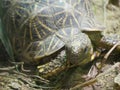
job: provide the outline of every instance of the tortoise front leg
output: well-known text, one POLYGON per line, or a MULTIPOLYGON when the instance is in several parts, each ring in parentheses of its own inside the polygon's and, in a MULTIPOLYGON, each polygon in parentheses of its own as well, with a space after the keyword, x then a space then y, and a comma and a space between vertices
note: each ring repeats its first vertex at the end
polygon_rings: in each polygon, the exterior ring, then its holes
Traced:
POLYGON ((65 70, 66 66, 67 67, 66 63, 67 65, 66 61, 66 57, 65 59, 66 55, 64 50, 62 51, 61 51, 59 55, 54 59, 47 63, 43 65, 41 65, 37 67, 39 71, 40 76, 44 77, 45 78, 55 75, 60 72, 64 70, 65 70))

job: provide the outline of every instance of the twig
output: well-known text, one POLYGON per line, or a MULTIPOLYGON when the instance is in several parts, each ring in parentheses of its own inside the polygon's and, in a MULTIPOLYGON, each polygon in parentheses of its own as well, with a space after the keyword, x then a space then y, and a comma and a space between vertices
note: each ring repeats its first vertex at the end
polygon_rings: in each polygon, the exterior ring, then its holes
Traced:
POLYGON ((27 75, 23 73, 15 71, 13 72, 20 75, 21 75, 28 78, 29 77, 36 77, 38 79, 42 82, 48 84, 49 82, 49 80, 48 80, 36 75, 27 75))
POLYGON ((104 61, 105 63, 107 59, 113 50, 119 45, 120 45, 120 41, 116 43, 107 53, 104 57, 104 61))
POLYGON ((101 64, 98 72, 98 75, 100 71, 105 64, 105 63, 112 52, 119 44, 120 46, 120 41, 119 41, 106 53, 102 61, 101 60, 101 64))
POLYGON ((101 69, 102 67, 103 65, 104 67, 104 63, 105 63, 112 52, 119 44, 120 46, 120 41, 116 43, 106 54, 103 59, 101 65, 101 69))
POLYGON ((31 77, 37 78, 41 80, 46 81, 44 83, 48 84, 50 81, 41 77, 37 75, 28 75, 31 77))
POLYGON ((21 63, 21 70, 25 72, 30 72, 32 70, 28 70, 24 69, 24 61, 22 65, 21 63))
POLYGON ((52 88, 54 87, 49 87, 39 86, 30 82, 27 80, 25 80, 21 78, 18 78, 25 83, 26 83, 30 86, 36 88, 52 88))
POLYGON ((26 72, 30 72, 32 70, 28 70, 24 69, 24 62, 13 62, 9 60, 9 62, 13 64, 14 64, 17 68, 19 64, 20 66, 22 71, 26 72))
POLYGON ((91 85, 96 82, 97 82, 97 78, 93 78, 95 79, 92 79, 88 81, 81 84, 79 84, 69 90, 76 90, 83 87, 90 85, 91 85))
POLYGON ((23 64, 24 66, 24 62, 10 62, 16 66, 7 67, 3 68, 5 67, 1 68, 0 69, 2 71, 7 71, 12 70, 16 68, 20 65, 22 71, 26 72, 30 72, 30 70, 25 70, 23 64))
POLYGON ((15 66, 10 66, 12 67, 0 68, 0 71, 7 71, 12 70, 16 68, 15 66))

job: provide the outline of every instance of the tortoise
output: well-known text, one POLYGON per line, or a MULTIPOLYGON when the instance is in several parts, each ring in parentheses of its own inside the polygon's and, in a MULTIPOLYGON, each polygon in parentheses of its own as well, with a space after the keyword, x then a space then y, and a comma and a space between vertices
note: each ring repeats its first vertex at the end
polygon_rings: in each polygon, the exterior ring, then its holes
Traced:
POLYGON ((7 33, 10 39, 13 51, 18 60, 22 60, 27 63, 34 63, 39 62, 40 66, 38 66, 39 72, 43 75, 47 75, 47 74, 51 75, 58 72, 65 68, 69 65, 83 65, 91 61, 91 56, 93 53, 93 48, 92 44, 98 45, 95 42, 100 40, 102 36, 101 33, 102 30, 96 22, 94 16, 90 7, 90 3, 89 0, 56 0, 58 1, 52 0, 2 0, 2 10, 3 8, 2 20, 5 25, 7 33), (95 37, 96 34, 98 38, 93 38, 95 37))

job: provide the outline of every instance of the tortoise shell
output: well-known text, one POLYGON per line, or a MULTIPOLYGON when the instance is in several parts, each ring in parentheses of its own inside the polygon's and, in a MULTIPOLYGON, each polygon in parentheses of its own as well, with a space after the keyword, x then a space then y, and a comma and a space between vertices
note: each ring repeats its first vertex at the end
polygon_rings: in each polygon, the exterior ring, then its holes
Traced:
POLYGON ((25 62, 30 62, 41 59, 42 58, 46 56, 48 56, 54 53, 63 47, 66 44, 58 37, 63 36, 67 36, 67 37, 71 36, 75 33, 81 33, 81 31, 88 30, 88 31, 97 30, 99 31, 97 26, 94 20, 94 17, 92 12, 91 11, 90 7, 89 0, 41 0, 2 0, 4 12, 3 22, 6 23, 6 28, 8 35, 9 35, 13 50, 16 56, 18 56, 23 58, 28 61, 25 62), (73 28, 79 28, 79 31, 75 29, 73 28))

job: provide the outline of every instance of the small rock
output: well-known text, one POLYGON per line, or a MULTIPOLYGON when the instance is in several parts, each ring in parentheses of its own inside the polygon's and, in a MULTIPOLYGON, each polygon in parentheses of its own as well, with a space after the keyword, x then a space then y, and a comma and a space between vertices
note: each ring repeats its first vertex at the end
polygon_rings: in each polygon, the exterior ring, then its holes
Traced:
POLYGON ((114 78, 114 82, 120 86, 120 73, 114 78))

